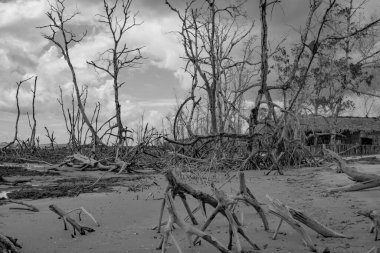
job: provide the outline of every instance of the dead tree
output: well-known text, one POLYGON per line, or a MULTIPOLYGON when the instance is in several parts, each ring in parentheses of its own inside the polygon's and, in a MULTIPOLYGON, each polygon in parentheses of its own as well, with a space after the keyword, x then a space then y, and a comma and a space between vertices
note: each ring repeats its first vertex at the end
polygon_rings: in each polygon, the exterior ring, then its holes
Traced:
POLYGON ((117 143, 120 145, 123 141, 123 132, 124 130, 121 117, 121 106, 119 100, 119 90, 124 83, 119 80, 119 74, 123 69, 136 67, 142 58, 141 51, 142 47, 133 48, 129 48, 126 43, 120 41, 125 38, 128 32, 133 28, 142 24, 136 22, 136 18, 137 14, 131 14, 131 5, 133 0, 127 0, 115 1, 115 4, 110 5, 108 0, 103 0, 104 8, 104 14, 97 14, 100 18, 99 22, 105 24, 110 32, 113 40, 113 47, 108 49, 99 55, 100 57, 97 62, 91 61, 87 63, 96 69, 104 72, 113 79, 114 98, 116 115, 116 122, 118 131, 117 134, 117 143), (118 15, 119 12, 123 14, 118 15))
POLYGON ((240 19, 244 17, 242 10, 243 3, 233 4, 226 6, 219 6, 220 3, 214 0, 199 0, 188 2, 182 12, 167 0, 166 3, 172 11, 176 13, 181 22, 181 31, 179 31, 179 36, 182 41, 185 52, 187 63, 186 72, 192 67, 194 70, 193 76, 198 75, 204 84, 202 87, 206 92, 211 129, 212 135, 223 131, 221 122, 223 121, 222 108, 222 100, 220 96, 221 88, 225 71, 241 63, 241 61, 232 61, 231 52, 235 48, 249 35, 253 27, 253 23, 247 26, 241 25, 240 19))
POLYGON ((51 134, 49 131, 47 127, 46 126, 44 127, 46 132, 45 136, 49 139, 51 148, 54 149, 54 145, 56 137, 54 135, 54 130, 51 134))
MULTIPOLYGON (((269 114, 273 119, 275 123, 277 121, 275 112, 271 96, 269 92, 267 83, 268 71, 268 37, 267 14, 267 8, 269 5, 276 4, 278 1, 272 1, 269 3, 267 3, 267 0, 260 0, 260 9, 261 31, 261 71, 260 69, 261 77, 261 85, 257 95, 254 108, 259 108, 263 95, 268 102, 269 114)), ((255 121, 257 121, 257 113, 255 121)))
POLYGON ((81 99, 79 87, 75 70, 71 60, 70 53, 70 49, 73 43, 80 43, 86 35, 86 32, 79 36, 75 33, 70 30, 69 25, 70 21, 80 13, 78 11, 72 12, 74 13, 68 15, 66 12, 66 8, 65 4, 66 0, 55 0, 55 4, 49 2, 50 10, 45 14, 49 19, 51 23, 47 25, 39 27, 37 28, 44 29, 49 29, 50 33, 43 34, 44 38, 52 42, 60 51, 64 57, 70 70, 72 76, 72 80, 74 87, 76 95, 77 103, 82 115, 83 119, 87 126, 89 128, 96 143, 102 143, 97 134, 95 130, 89 120, 86 114, 84 106, 81 99))

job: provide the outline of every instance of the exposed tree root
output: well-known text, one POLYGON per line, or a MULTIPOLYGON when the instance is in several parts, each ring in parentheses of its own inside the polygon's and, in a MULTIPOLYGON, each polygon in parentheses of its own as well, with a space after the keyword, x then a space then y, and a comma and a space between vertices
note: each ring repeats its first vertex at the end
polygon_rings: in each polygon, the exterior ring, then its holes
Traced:
MULTIPOLYGON (((190 218, 195 224, 195 220, 192 219, 192 212, 201 209, 206 204, 210 205, 216 209, 213 212, 201 229, 203 231, 207 228, 218 213, 220 213, 227 218, 230 229, 230 238, 229 249, 231 248, 232 236, 235 237, 237 247, 239 252, 241 252, 240 239, 239 241, 238 233, 244 237, 254 249, 260 249, 257 245, 251 241, 245 233, 233 210, 237 203, 241 201, 254 207, 260 215, 263 221, 265 229, 268 230, 269 226, 262 208, 248 188, 246 187, 244 173, 240 172, 241 190, 237 196, 230 198, 227 197, 224 192, 213 187, 213 191, 216 197, 215 198, 208 194, 198 190, 196 190, 184 183, 179 181, 174 175, 173 171, 170 170, 166 172, 166 176, 169 183, 165 192, 166 196, 168 192, 171 189, 173 196, 179 196, 187 194, 192 196, 200 202, 199 207, 195 210, 191 211, 190 208, 186 208, 186 204, 184 204, 190 218)), ((162 203, 158 227, 162 226, 161 225, 163 209, 168 200, 165 198, 162 203)), ((170 218, 166 224, 170 229, 170 218)), ((194 243, 195 245, 198 239, 200 236, 194 239, 194 243)))
MULTIPOLYGON (((232 248, 232 237, 235 238, 237 250, 239 253, 242 252, 241 244, 239 238, 238 231, 247 241, 255 250, 261 249, 247 237, 241 225, 237 220, 235 215, 234 215, 232 210, 236 206, 238 199, 230 198, 221 190, 216 189, 212 184, 212 189, 215 196, 218 202, 218 205, 202 227, 201 230, 204 231, 211 223, 218 213, 224 213, 229 223, 230 238, 228 248, 230 251, 232 248)), ((195 237, 193 244, 195 245, 199 237, 195 237)))
POLYGON ((161 252, 164 253, 166 252, 167 243, 170 235, 174 242, 177 248, 178 252, 182 252, 181 248, 175 238, 172 234, 172 228, 174 224, 176 224, 185 231, 185 232, 191 248, 191 235, 195 235, 200 237, 218 249, 220 252, 227 253, 230 251, 214 237, 202 231, 191 225, 184 222, 179 216, 175 208, 174 203, 172 198, 168 191, 165 195, 167 204, 167 208, 169 213, 169 219, 165 231, 164 236, 158 248, 162 250, 161 252))

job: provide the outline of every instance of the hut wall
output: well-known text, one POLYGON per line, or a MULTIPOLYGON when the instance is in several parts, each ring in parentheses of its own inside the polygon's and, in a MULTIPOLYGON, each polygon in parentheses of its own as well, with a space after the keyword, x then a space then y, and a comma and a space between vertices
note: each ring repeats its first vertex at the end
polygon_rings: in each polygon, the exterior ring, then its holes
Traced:
POLYGON ((337 144, 360 144, 361 142, 361 136, 359 131, 353 132, 347 131, 347 130, 340 133, 341 135, 338 135, 337 138, 337 144), (341 136, 342 134, 344 136, 341 136))
POLYGON ((360 137, 361 138, 367 138, 372 139, 372 145, 380 145, 380 131, 376 131, 376 132, 367 133, 365 132, 361 132, 360 137))

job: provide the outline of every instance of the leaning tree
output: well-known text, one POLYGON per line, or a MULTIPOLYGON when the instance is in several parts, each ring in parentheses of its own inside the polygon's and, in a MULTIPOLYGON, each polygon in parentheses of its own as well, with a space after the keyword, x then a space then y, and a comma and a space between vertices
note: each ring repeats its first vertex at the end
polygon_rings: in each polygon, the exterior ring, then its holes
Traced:
POLYGON ((76 94, 77 102, 79 108, 83 119, 85 123, 89 129, 96 144, 97 143, 101 143, 101 141, 97 134, 97 132, 91 123, 85 111, 85 108, 82 101, 79 86, 75 69, 71 59, 70 50, 75 43, 79 43, 85 38, 87 31, 80 35, 77 34, 70 29, 70 23, 79 13, 79 11, 75 11, 68 15, 65 4, 66 0, 55 0, 55 3, 49 3, 50 9, 46 13, 46 15, 50 21, 50 24, 39 27, 37 28, 46 29, 50 32, 48 32, 43 34, 43 37, 53 43, 59 50, 62 54, 70 70, 72 76, 72 80, 76 94))

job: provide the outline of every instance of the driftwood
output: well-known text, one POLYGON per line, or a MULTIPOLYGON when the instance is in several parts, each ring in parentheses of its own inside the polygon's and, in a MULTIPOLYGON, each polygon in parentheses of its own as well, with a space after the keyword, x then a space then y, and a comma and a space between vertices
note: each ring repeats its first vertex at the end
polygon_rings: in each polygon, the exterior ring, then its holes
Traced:
POLYGON ((10 209, 18 209, 31 211, 35 212, 39 212, 39 209, 32 205, 24 203, 25 202, 15 200, 7 199, 1 201, 7 203, 12 203, 21 205, 26 206, 26 208, 18 207, 14 207, 10 209))
POLYGON ((375 232, 375 239, 373 240, 377 241, 378 240, 378 236, 380 229, 380 211, 378 210, 373 210, 369 211, 359 211, 358 214, 362 215, 371 219, 372 223, 370 230, 370 234, 371 233, 375 232))
POLYGON ((338 154, 328 149, 324 148, 323 150, 325 154, 334 159, 337 163, 339 170, 337 171, 340 171, 346 174, 352 181, 359 182, 364 182, 374 180, 380 180, 380 176, 376 174, 369 173, 365 173, 358 171, 355 167, 351 166, 348 166, 347 162, 341 158, 338 154))
POLYGON ((82 170, 108 170, 115 167, 116 166, 106 166, 102 164, 98 161, 92 158, 91 158, 78 153, 73 155, 66 157, 65 161, 60 165, 66 165, 72 167, 79 168, 82 170))
POLYGON ((341 238, 345 238, 352 239, 353 237, 342 234, 333 230, 322 224, 318 221, 308 216, 301 211, 285 205, 278 200, 274 200, 269 196, 266 197, 270 200, 271 204, 269 208, 269 211, 279 217, 280 217, 280 221, 273 236, 274 241, 275 240, 283 221, 285 221, 294 228, 297 232, 301 234, 304 242, 312 251, 316 250, 310 238, 304 229, 300 225, 298 222, 300 222, 307 226, 319 234, 325 237, 341 238))
POLYGON ((328 149, 323 148, 324 152, 330 157, 334 159, 337 163, 339 169, 338 170, 348 175, 349 178, 357 183, 353 185, 335 188, 329 190, 330 193, 337 192, 344 192, 357 191, 376 187, 380 186, 380 176, 376 174, 369 173, 365 173, 358 171, 354 166, 348 166, 347 162, 341 158, 338 154, 328 149))
POLYGON ((376 179, 378 180, 371 180, 363 182, 361 182, 351 185, 335 188, 330 189, 327 191, 331 193, 338 192, 347 192, 358 191, 362 190, 367 189, 378 187, 380 186, 380 179, 376 179))
MULTIPOLYGON (((268 194, 267 197, 269 199, 270 203, 269 208, 269 212, 279 217, 280 219, 280 223, 283 221, 287 222, 292 228, 300 234, 304 243, 308 246, 311 251, 316 252, 317 252, 317 250, 314 245, 314 244, 309 236, 302 226, 293 218, 289 211, 288 207, 286 206, 278 200, 273 200, 268 194)), ((279 224, 279 225, 276 230, 275 235, 277 234, 279 229, 280 229, 281 224, 279 224)))
POLYGON ((327 227, 316 220, 308 216, 301 211, 288 207, 289 212, 295 220, 299 221, 326 238, 328 237, 339 238, 347 238, 351 239, 354 237, 350 236, 347 236, 338 232, 335 231, 327 227))
POLYGON ((13 253, 17 253, 21 252, 17 249, 22 247, 17 243, 17 239, 11 238, 13 237, 6 236, 0 233, 0 250, 3 250, 0 252, 13 253))
POLYGON ((77 231, 82 235, 85 235, 86 232, 94 232, 95 230, 89 227, 83 226, 78 223, 68 215, 69 214, 65 212, 57 206, 55 205, 50 205, 49 208, 52 211, 62 218, 64 225, 64 229, 67 230, 67 226, 66 222, 67 222, 72 225, 73 229, 73 238, 76 234, 76 230, 77 231))
POLYGON ((194 235, 198 236, 208 242, 219 250, 220 252, 227 253, 229 252, 228 249, 215 238, 212 236, 202 231, 191 225, 184 222, 179 216, 176 210, 173 202, 173 198, 170 195, 168 191, 165 195, 165 198, 167 203, 167 207, 169 214, 169 220, 166 227, 165 231, 164 236, 158 248, 162 250, 162 253, 166 253, 166 248, 169 236, 170 235, 174 242, 177 248, 178 252, 183 252, 180 248, 178 243, 175 238, 172 234, 172 228, 174 224, 177 224, 180 228, 184 230, 187 236, 189 243, 192 248, 191 241, 191 236, 194 235))

